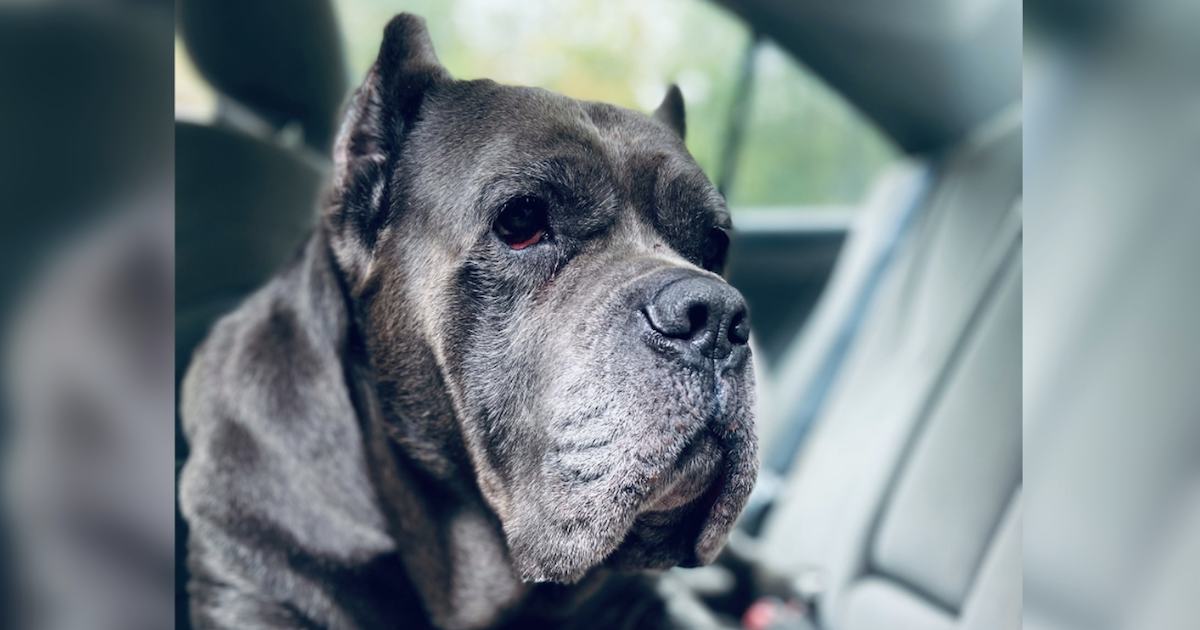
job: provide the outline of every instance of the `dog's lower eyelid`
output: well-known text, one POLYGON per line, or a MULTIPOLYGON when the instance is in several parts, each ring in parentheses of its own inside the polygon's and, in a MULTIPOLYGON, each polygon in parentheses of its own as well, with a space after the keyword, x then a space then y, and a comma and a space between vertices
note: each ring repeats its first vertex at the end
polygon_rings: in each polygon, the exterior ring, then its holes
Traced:
POLYGON ((520 242, 513 242, 506 239, 506 241, 510 248, 514 250, 520 250, 538 243, 544 238, 546 234, 545 230, 539 230, 532 237, 520 242))

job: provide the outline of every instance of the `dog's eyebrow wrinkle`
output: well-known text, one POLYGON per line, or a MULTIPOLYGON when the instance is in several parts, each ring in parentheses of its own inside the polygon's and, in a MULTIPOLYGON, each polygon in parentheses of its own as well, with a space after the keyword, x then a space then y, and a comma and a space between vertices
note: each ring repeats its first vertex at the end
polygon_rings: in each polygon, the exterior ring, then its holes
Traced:
POLYGON ((571 103, 580 115, 580 119, 586 122, 587 125, 595 136, 596 138, 600 138, 602 135, 599 128, 593 119, 590 112, 585 108, 581 102, 572 100, 571 103))
POLYGON ((650 158, 650 164, 645 175, 646 179, 644 184, 646 196, 644 197, 653 200, 654 207, 650 210, 657 216, 662 210, 659 203, 658 186, 660 176, 663 166, 667 161, 667 157, 664 153, 660 152, 650 158))

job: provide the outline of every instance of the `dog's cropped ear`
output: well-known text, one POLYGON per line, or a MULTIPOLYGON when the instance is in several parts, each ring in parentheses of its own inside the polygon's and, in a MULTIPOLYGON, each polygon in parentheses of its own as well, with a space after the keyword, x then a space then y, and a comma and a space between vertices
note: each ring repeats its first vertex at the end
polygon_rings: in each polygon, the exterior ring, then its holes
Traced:
POLYGON ((323 218, 332 235, 338 262, 353 275, 365 268, 377 233, 386 219, 390 202, 390 180, 405 137, 418 113, 427 91, 438 82, 451 80, 449 73, 438 61, 424 21, 420 16, 403 13, 393 18, 386 27, 378 57, 361 85, 348 102, 335 146, 332 183, 323 213, 323 218))
POLYGON ((672 84, 669 88, 665 97, 652 116, 676 132, 680 139, 685 139, 686 132, 685 111, 683 96, 677 85, 672 84))

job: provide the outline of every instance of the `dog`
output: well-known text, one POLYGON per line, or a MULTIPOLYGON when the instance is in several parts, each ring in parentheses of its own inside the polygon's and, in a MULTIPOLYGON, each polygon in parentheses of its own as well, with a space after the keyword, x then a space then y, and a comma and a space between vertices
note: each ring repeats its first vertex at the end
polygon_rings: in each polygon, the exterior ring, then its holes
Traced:
POLYGON ((720 277, 732 227, 726 204, 685 149, 683 96, 673 86, 653 116, 486 80, 456 81, 438 61, 422 18, 402 13, 388 24, 378 58, 346 107, 318 227, 292 263, 216 325, 193 359, 183 384, 181 416, 191 451, 178 483, 180 508, 190 527, 188 558, 193 624, 199 628, 659 628, 671 622, 649 583, 651 571, 713 562, 750 493, 757 471, 747 310, 743 297, 720 277))

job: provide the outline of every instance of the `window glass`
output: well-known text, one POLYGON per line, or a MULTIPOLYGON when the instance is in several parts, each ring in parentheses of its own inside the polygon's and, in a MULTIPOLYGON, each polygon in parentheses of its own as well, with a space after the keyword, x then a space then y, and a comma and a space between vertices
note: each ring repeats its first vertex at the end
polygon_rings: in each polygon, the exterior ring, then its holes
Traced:
POLYGON ((205 123, 212 121, 216 108, 216 97, 212 87, 201 76, 192 63, 181 40, 176 36, 174 43, 174 74, 175 78, 174 89, 175 117, 182 120, 205 123))
POLYGON ((775 44, 768 42, 758 47, 745 131, 733 181, 727 195, 731 207, 851 205, 861 200, 880 171, 898 155, 895 146, 840 96, 775 44))
MULTIPOLYGON (((649 113, 658 105, 671 82, 679 85, 686 101, 689 150, 711 179, 717 182, 741 69, 751 35, 744 22, 714 4, 698 0, 559 0, 535 4, 521 0, 334 0, 353 84, 358 84, 375 58, 386 22, 400 10, 424 15, 441 61, 457 79, 489 78, 505 83, 538 86, 576 98, 603 101, 649 113)), ((877 173, 896 156, 895 148, 848 104, 781 49, 767 42, 758 47, 745 129, 728 198, 733 210, 750 207, 790 208, 852 204, 860 200, 877 173)), ((176 116, 194 119, 210 118, 214 103, 211 90, 195 72, 176 41, 176 116)))
POLYGON ((712 3, 695 0, 561 0, 533 3, 523 0, 410 0, 394 3, 375 0, 335 0, 348 49, 353 81, 360 81, 377 54, 384 23, 400 9, 424 16, 440 59, 457 79, 490 78, 502 83, 539 86, 575 98, 602 101, 645 112, 655 110, 672 81, 680 86, 686 102, 689 150, 711 178, 715 176, 739 66, 750 36, 745 24, 712 3))

